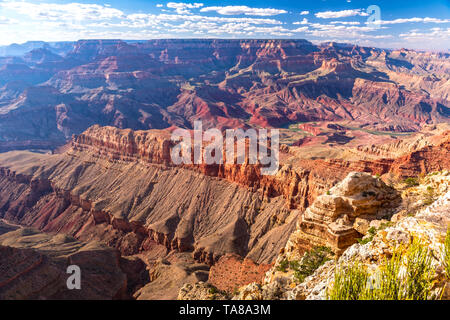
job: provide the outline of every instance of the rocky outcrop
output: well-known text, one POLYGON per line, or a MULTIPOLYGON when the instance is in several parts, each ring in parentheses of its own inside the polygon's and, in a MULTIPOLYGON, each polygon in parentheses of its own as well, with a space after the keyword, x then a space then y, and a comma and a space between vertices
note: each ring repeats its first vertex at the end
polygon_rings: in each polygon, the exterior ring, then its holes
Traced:
POLYGON ((179 292, 183 286, 190 285, 194 285, 195 283, 207 281, 208 277, 209 266, 204 264, 199 263, 193 259, 191 255, 187 253, 177 253, 173 252, 164 258, 158 259, 150 268, 150 281, 144 286, 134 293, 133 298, 139 300, 173 300, 177 299, 179 292))
MULTIPOLYGON (((344 268, 357 263, 368 271, 370 279, 376 284, 378 273, 382 264, 392 257, 394 251, 400 249, 404 252, 411 245, 414 240, 424 244, 426 250, 430 250, 430 264, 432 268, 432 284, 429 294, 429 298, 449 300, 450 294, 448 288, 450 277, 445 271, 444 252, 443 240, 446 236, 450 220, 450 195, 449 191, 450 177, 448 170, 431 174, 421 179, 419 186, 407 188, 403 194, 403 205, 398 207, 397 212, 390 220, 373 220, 371 224, 373 231, 365 236, 361 243, 355 243, 342 252, 340 256, 316 266, 315 271, 301 281, 296 276, 289 267, 281 267, 282 263, 289 263, 302 261, 305 257, 302 253, 302 242, 297 241, 300 229, 293 233, 285 248, 280 253, 273 268, 267 273, 263 282, 250 284, 239 289, 234 298, 241 299, 257 299, 322 300, 327 299, 327 292, 332 287, 336 268, 344 268), (434 198, 431 204, 427 201, 430 190, 433 190, 434 198), (412 199, 417 202, 417 206, 413 206, 408 202, 412 199), (411 193, 420 196, 411 198, 411 193)), ((363 210, 368 209, 363 206, 363 210)))
POLYGON ((281 230, 290 230, 298 213, 291 213, 285 206, 285 200, 280 196, 271 198, 270 203, 259 190, 253 191, 214 177, 210 177, 189 169, 162 167, 155 164, 113 161, 96 157, 91 154, 72 151, 68 154, 44 155, 24 153, 19 156, 26 162, 30 161, 31 167, 16 163, 14 154, 4 154, 3 160, 12 160, 11 167, 0 171, 0 216, 8 220, 35 227, 47 232, 67 233, 79 239, 97 239, 117 248, 125 255, 134 254, 152 247, 152 241, 161 244, 169 250, 190 251, 197 261, 213 265, 224 253, 234 253, 248 257, 257 262, 269 262, 280 247, 283 238, 288 235, 281 230), (280 240, 273 249, 272 239, 280 240), (35 165, 42 160, 41 167, 35 165), (190 188, 193 183, 199 187, 190 188))
POLYGON ((177 300, 227 300, 231 297, 229 295, 222 291, 217 290, 217 288, 208 283, 202 282, 198 282, 193 284, 186 283, 180 290, 178 295, 177 300))
POLYGON ((231 293, 238 288, 246 284, 259 281, 263 278, 265 273, 271 268, 271 264, 264 264, 258 265, 249 259, 242 259, 240 256, 228 254, 221 257, 211 268, 209 274, 208 283, 209 283, 219 290, 231 293))
POLYGON ((53 149, 63 144, 74 134, 79 134, 94 124, 106 125, 137 130, 162 129, 174 126, 192 128, 194 120, 202 120, 205 128, 278 127, 300 122, 315 121, 346 121, 353 126, 380 131, 417 131, 425 124, 447 122, 450 116, 447 64, 448 57, 444 54, 409 51, 405 53, 366 47, 317 45, 304 40, 266 40, 170 39, 133 43, 116 40, 81 40, 76 42, 29 45, 21 46, 33 50, 22 57, 1 58, 0 66, 0 143, 7 143, 9 148, 29 146, 30 147, 47 146, 53 149))
MULTIPOLYGON (((358 174, 364 187, 357 189, 358 179, 349 181, 344 189, 330 188, 353 170, 382 174, 390 172, 396 159, 384 159, 360 161, 293 159, 288 147, 282 146, 280 171, 274 176, 261 176, 258 166, 174 166, 169 159, 171 144, 168 131, 142 131, 122 130, 117 128, 94 126, 74 139, 72 145, 55 154, 44 154, 25 152, 11 152, 0 155, 0 216, 12 222, 34 227, 46 232, 69 234, 82 241, 99 240, 118 250, 124 255, 145 254, 152 261, 165 257, 172 250, 190 255, 194 262, 213 267, 210 276, 217 288, 230 291, 235 287, 261 278, 266 266, 273 262, 280 249, 284 247, 290 235, 295 229, 297 220, 301 217, 305 227, 298 241, 303 251, 314 245, 330 241, 338 253, 355 241, 370 220, 381 216, 396 199, 389 199, 389 189, 381 181, 366 174, 358 174), (222 258, 230 253, 238 255, 245 260, 222 258), (365 210, 355 209, 358 205, 366 206, 365 210), (338 193, 333 197, 329 197, 334 189, 338 193)), ((415 151, 427 160, 424 167, 416 168, 400 167, 398 173, 416 174, 447 165, 444 158, 447 146, 445 140, 415 151)), ((170 296, 174 298, 183 281, 181 277, 178 285, 173 287, 170 296)), ((157 286, 149 286, 142 297, 150 297, 157 286)), ((161 288, 165 280, 161 279, 161 288)))
POLYGON ((127 277, 120 265, 120 257, 118 251, 96 243, 83 243, 64 235, 53 235, 43 234, 28 228, 15 228, 17 229, 0 235, 0 296, 1 300, 18 299, 73 299, 77 300, 88 299, 100 300, 123 299, 128 298, 127 285, 127 277), (77 265, 81 270, 81 290, 69 290, 66 283, 70 274, 66 272, 69 265, 77 265))
POLYGON ((357 224, 364 220, 368 223, 372 220, 377 220, 391 216, 394 212, 395 208, 400 204, 400 196, 396 190, 386 185, 379 179, 365 173, 358 173, 354 172, 349 174, 342 182, 330 189, 327 193, 317 197, 314 203, 306 209, 305 213, 301 217, 298 224, 298 230, 295 241, 291 236, 291 241, 298 243, 297 248, 309 249, 315 246, 329 246, 338 254, 355 242, 357 238, 361 237, 357 224))

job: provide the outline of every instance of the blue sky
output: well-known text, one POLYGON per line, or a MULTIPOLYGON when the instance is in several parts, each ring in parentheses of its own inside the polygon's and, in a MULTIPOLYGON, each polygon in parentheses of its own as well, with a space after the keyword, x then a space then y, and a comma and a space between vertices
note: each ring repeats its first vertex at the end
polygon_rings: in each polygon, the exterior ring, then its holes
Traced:
POLYGON ((81 39, 137 39, 141 40, 164 38, 280 38, 307 39, 314 42, 334 41, 356 43, 362 45, 395 48, 404 47, 409 48, 448 51, 450 44, 450 0, 405 1, 328 0, 305 1, 279 0, 274 1, 234 0, 158 1, 131 0, 125 1, 72 0, 68 1, 0 0, 0 45, 25 42, 31 40, 58 41, 71 41, 81 39))

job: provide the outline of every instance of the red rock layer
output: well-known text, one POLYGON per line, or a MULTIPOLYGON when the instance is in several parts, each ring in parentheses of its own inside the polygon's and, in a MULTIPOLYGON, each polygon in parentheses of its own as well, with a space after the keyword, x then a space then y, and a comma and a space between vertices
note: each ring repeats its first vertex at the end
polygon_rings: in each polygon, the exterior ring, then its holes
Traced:
POLYGON ((235 289, 247 284, 254 282, 259 282, 263 279, 266 272, 270 269, 272 265, 268 264, 257 265, 249 259, 243 259, 236 255, 228 254, 221 257, 215 265, 211 267, 208 281, 213 285, 220 290, 226 291, 231 293, 235 289))

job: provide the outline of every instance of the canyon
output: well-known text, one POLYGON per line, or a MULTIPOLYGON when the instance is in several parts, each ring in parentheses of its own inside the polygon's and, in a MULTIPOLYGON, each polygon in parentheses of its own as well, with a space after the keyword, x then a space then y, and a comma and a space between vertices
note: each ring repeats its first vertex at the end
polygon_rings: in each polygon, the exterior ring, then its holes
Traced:
MULTIPOLYGON (((122 294, 139 299, 176 298, 182 284, 208 280, 221 290, 231 292, 236 288, 261 278, 273 263, 300 221, 303 229, 301 251, 305 252, 319 243, 326 243, 339 253, 355 242, 362 234, 353 225, 355 217, 372 214, 373 210, 358 211, 340 210, 341 216, 334 216, 336 228, 329 221, 333 214, 323 213, 324 208, 333 208, 328 200, 318 207, 318 200, 328 198, 327 192, 334 192, 332 187, 353 171, 366 172, 386 178, 402 179, 448 168, 450 133, 447 126, 431 127, 428 133, 406 138, 404 144, 409 146, 403 153, 395 152, 396 158, 375 158, 373 150, 393 150, 391 144, 372 147, 366 160, 326 159, 298 159, 295 150, 303 147, 281 145, 280 168, 276 175, 261 175, 259 165, 193 165, 175 166, 170 161, 170 153, 173 143, 170 139, 170 131, 158 130, 137 131, 95 125, 73 139, 70 144, 53 154, 24 151, 13 151, 0 154, 0 217, 11 223, 21 225, 47 235, 64 234, 84 243, 103 243, 123 259, 137 260, 141 271, 148 274, 148 280, 133 280, 134 287, 122 294), (351 223, 347 223, 344 214, 349 215, 351 223)), ((336 208, 348 206, 347 201, 356 207, 366 200, 366 208, 397 207, 395 192, 385 185, 372 188, 355 182, 354 196, 343 191, 342 198, 333 197, 336 208), (393 204, 387 207, 383 199, 393 204), (367 197, 359 198, 362 191, 367 197)), ((374 220, 392 214, 389 210, 376 213, 374 220)))
POLYGON ((136 42, 113 40, 85 40, 63 43, 29 43, 15 48, 4 48, 0 63, 0 151, 23 149, 53 149, 66 143, 73 134, 80 134, 93 124, 138 130, 170 128, 174 126, 191 129, 195 120, 201 120, 205 128, 283 127, 300 122, 322 121, 343 122, 348 126, 386 132, 409 132, 420 131, 422 125, 448 122, 450 114, 448 93, 450 68, 447 53, 420 52, 411 50, 390 50, 335 43, 314 44, 305 40, 180 40, 174 39, 136 42))
MULTIPOLYGON (((439 192, 441 208, 446 208, 445 188, 450 162, 449 55, 444 53, 383 49, 336 43, 314 44, 305 40, 224 40, 173 39, 144 41, 92 40, 58 43, 33 42, 9 47, 0 47, 0 259, 0 299, 148 299, 273 298, 272 289, 281 290, 284 298, 312 298, 316 296, 307 285, 318 283, 330 276, 318 273, 310 283, 289 288, 293 275, 279 274, 280 263, 286 259, 299 261, 303 255, 318 247, 325 247, 338 259, 344 259, 368 233, 368 229, 407 214, 406 184, 424 180, 439 192), (192 134, 194 121, 202 121, 203 129, 278 129, 280 134, 279 168, 275 175, 262 175, 260 164, 174 164, 171 157, 173 131, 182 127, 192 134), (65 290, 66 269, 71 263, 87 270, 86 279, 90 283, 79 292, 65 290)), ((436 205, 430 209, 442 223, 447 222, 447 215, 436 205)))

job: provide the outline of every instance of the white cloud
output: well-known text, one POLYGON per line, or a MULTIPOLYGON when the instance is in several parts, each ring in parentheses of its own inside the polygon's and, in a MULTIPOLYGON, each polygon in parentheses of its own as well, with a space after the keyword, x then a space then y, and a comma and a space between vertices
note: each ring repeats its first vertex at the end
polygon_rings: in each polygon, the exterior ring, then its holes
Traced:
POLYGON ((65 4, 44 3, 36 4, 28 2, 9 1, 7 2, 1 2, 0 7, 14 11, 20 14, 26 15, 34 19, 41 20, 93 20, 106 19, 119 18, 124 16, 123 12, 105 5, 73 3, 65 4))
POLYGON ((436 40, 446 40, 446 41, 450 40, 450 28, 445 29, 443 28, 433 28, 426 32, 420 32, 413 30, 410 31, 399 35, 402 39, 403 38, 410 40, 425 40, 429 41, 436 40))
POLYGON ((368 14, 362 9, 349 9, 351 10, 333 11, 326 11, 317 13, 314 15, 318 18, 328 19, 333 18, 340 18, 354 16, 368 16, 368 14))
POLYGON ((300 15, 307 15, 311 12, 306 10, 301 12, 300 11, 300 15))
POLYGON ((222 15, 243 15, 264 16, 270 16, 282 14, 288 11, 284 10, 269 8, 251 8, 247 6, 212 6, 210 7, 206 7, 199 10, 202 12, 209 12, 214 11, 222 15))
POLYGON ((376 27, 356 21, 339 21, 339 18, 366 15, 361 9, 319 12, 316 16, 325 19, 337 17, 324 23, 313 23, 307 19, 306 11, 293 13, 293 17, 300 15, 300 19, 292 25, 271 16, 287 12, 283 10, 266 8, 252 8, 245 6, 232 6, 206 7, 201 3, 192 2, 188 3, 170 2, 164 5, 154 2, 160 13, 131 12, 127 14, 108 5, 77 3, 57 4, 53 3, 40 3, 31 0, 21 1, 17 0, 7 1, 0 0, 0 9, 2 13, 0 17, 0 43, 23 42, 29 40, 40 40, 53 41, 101 38, 142 39, 190 37, 212 38, 216 37, 233 38, 245 38, 252 37, 263 38, 300 36, 312 40, 335 39, 332 41, 372 44, 380 44, 394 46, 416 47, 425 43, 429 46, 441 47, 449 43, 450 31, 447 24, 440 28, 431 28, 437 24, 450 23, 450 19, 426 18, 411 18, 380 21, 381 26, 376 27), (400 35, 392 33, 392 35, 382 31, 391 27, 384 25, 405 23, 410 22, 422 23, 430 29, 420 25, 420 29, 413 29, 400 35), (199 12, 212 12, 206 15, 199 12), (394 38, 396 40, 381 41, 394 38), (231 16, 235 14, 245 16, 231 16))
POLYGON ((387 25, 394 24, 413 23, 421 22, 426 23, 450 23, 450 19, 444 19, 432 18, 428 17, 424 18, 412 17, 414 18, 401 18, 393 20, 381 20, 370 22, 374 24, 387 25))
POLYGON ((18 23, 18 21, 14 19, 9 18, 2 16, 0 16, 0 25, 8 25, 16 23, 18 23))
POLYGON ((166 4, 168 8, 175 9, 178 14, 189 14, 192 12, 188 9, 193 9, 203 7, 203 3, 180 3, 170 2, 166 4))
POLYGON ((360 22, 354 21, 333 21, 329 23, 331 24, 335 24, 350 25, 360 25, 360 22))
POLYGON ((299 21, 292 23, 295 25, 304 25, 308 24, 308 19, 304 18, 301 22, 297 22, 299 21))
POLYGON ((245 23, 259 25, 265 24, 274 25, 280 25, 283 23, 280 21, 275 19, 261 18, 248 18, 240 17, 242 18, 230 17, 213 17, 198 15, 189 15, 167 14, 160 14, 156 15, 150 14, 132 14, 127 16, 127 20, 122 22, 123 23, 129 25, 127 26, 138 28, 151 26, 162 25, 165 23, 172 23, 188 21, 195 22, 203 22, 226 23, 245 23))
POLYGON ((292 30, 292 32, 303 32, 308 31, 308 27, 306 26, 304 27, 302 27, 292 30))

